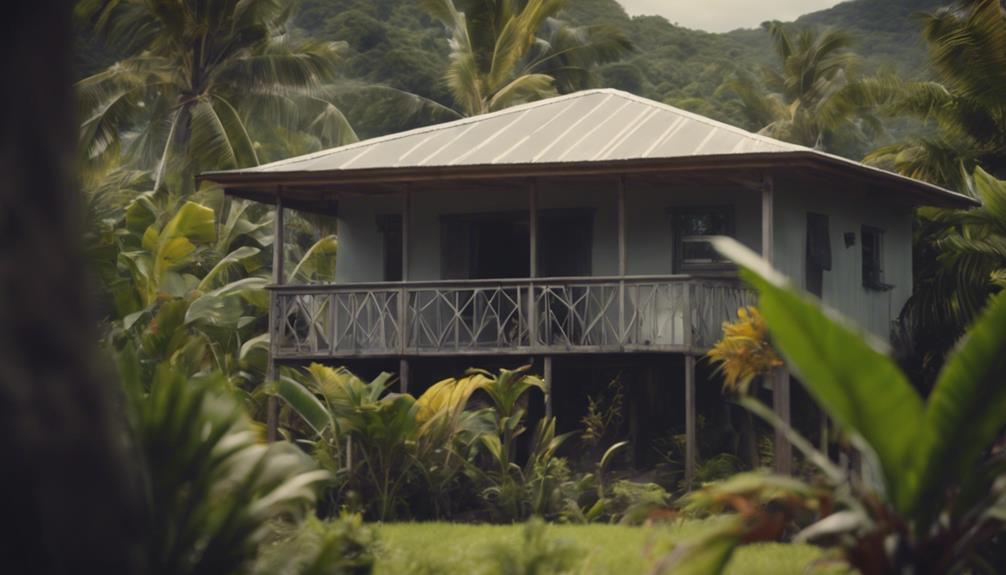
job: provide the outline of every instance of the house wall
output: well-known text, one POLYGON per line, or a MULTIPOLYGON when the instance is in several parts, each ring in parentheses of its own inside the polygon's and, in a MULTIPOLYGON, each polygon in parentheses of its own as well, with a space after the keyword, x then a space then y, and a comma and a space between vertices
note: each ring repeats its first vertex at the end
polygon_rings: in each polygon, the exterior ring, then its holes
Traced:
POLYGON ((892 324, 910 295, 912 288, 912 210, 910 206, 880 201, 881 193, 865 195, 862 189, 841 189, 831 184, 807 180, 777 178, 774 205, 774 266, 790 277, 796 286, 805 288, 807 212, 828 214, 833 269, 823 273, 823 302, 854 320, 858 325, 885 340, 889 338, 892 324), (884 282, 894 286, 888 291, 877 291, 864 287, 862 281, 862 245, 861 228, 864 224, 884 230, 883 257, 884 282), (843 235, 847 232, 855 233, 855 245, 846 248, 843 235))
MULTIPOLYGON (((756 192, 734 188, 713 188, 694 185, 662 184, 629 180, 626 189, 626 237, 627 273, 631 275, 671 274, 673 267, 672 231, 670 211, 677 207, 735 205, 735 229, 740 240, 753 249, 760 250, 760 197, 756 192)), ((474 188, 470 190, 426 191, 413 193, 411 205, 409 259, 409 281, 442 280, 441 255, 441 220, 442 216, 528 210, 528 194, 524 188, 486 190, 474 188)), ((399 196, 356 196, 341 199, 339 219, 340 251, 337 267, 337 280, 342 283, 382 281, 383 239, 377 228, 376 220, 379 215, 401 213, 402 202, 399 196)), ((538 206, 540 210, 571 208, 592 208, 594 213, 591 253, 592 276, 612 276, 618 274, 617 199, 615 181, 544 182, 539 183, 538 206)))
MULTIPOLYGON (((862 190, 843 190, 825 182, 776 177, 774 253, 775 266, 791 277, 796 285, 804 288, 806 248, 806 213, 813 212, 828 214, 833 270, 824 272, 823 300, 875 334, 887 340, 891 325, 911 293, 912 275, 911 242, 911 206, 877 201, 878 195, 858 196, 862 190), (895 286, 889 291, 873 291, 862 286, 860 227, 865 224, 884 229, 884 281, 895 286), (854 232, 856 245, 845 248, 843 233, 854 232)), ((671 274, 673 251, 670 210, 676 207, 734 205, 734 225, 737 238, 753 250, 761 251, 761 198, 759 192, 738 187, 719 187, 695 184, 646 182, 629 179, 626 189, 627 274, 632 275, 671 274)), ((440 220, 446 215, 527 210, 527 188, 481 190, 473 186, 471 190, 418 191, 411 198, 409 281, 442 280, 440 220)), ((401 213, 402 201, 398 195, 349 197, 341 200, 339 218, 340 252, 337 264, 337 279, 340 283, 382 281, 383 246, 376 220, 379 215, 401 213)), ((593 207, 592 275, 599 276, 618 275, 616 182, 601 179, 593 181, 540 182, 538 204, 540 210, 593 207)))

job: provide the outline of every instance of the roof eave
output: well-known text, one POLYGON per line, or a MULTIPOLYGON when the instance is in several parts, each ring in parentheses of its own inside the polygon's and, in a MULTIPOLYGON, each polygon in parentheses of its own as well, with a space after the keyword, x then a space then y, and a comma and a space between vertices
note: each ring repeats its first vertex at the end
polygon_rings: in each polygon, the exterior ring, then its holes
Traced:
POLYGON ((330 188, 353 185, 368 184, 396 186, 411 182, 448 181, 474 181, 480 179, 513 179, 626 173, 699 172, 715 169, 742 169, 823 168, 893 186, 912 196, 913 204, 949 208, 966 208, 981 205, 974 198, 928 183, 838 157, 808 149, 793 151, 663 158, 551 163, 505 164, 372 168, 351 170, 266 172, 254 169, 206 172, 197 176, 197 180, 218 183, 228 194, 255 199, 271 187, 274 194, 282 187, 325 185, 330 188))

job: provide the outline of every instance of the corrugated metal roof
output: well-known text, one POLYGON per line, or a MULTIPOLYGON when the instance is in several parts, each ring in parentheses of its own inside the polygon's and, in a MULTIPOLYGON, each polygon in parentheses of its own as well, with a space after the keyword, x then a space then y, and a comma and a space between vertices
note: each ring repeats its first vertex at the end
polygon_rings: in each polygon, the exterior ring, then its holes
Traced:
POLYGON ((945 189, 821 151, 777 140, 615 89, 595 89, 542 100, 483 115, 384 136, 252 168, 205 173, 199 178, 219 182, 232 193, 239 193, 242 182, 279 179, 302 180, 307 178, 393 171, 414 172, 428 169, 460 171, 482 166, 526 171, 539 165, 548 168, 669 160, 710 159, 717 161, 757 159, 762 162, 776 158, 781 162, 810 157, 826 165, 842 165, 856 172, 903 186, 945 205, 975 205, 974 199, 945 189))
POLYGON ((295 171, 310 172, 383 168, 610 161, 615 160, 670 158, 702 155, 719 155, 795 151, 808 149, 759 135, 676 108, 613 89, 600 89, 579 92, 517 106, 492 113, 390 135, 238 171, 250 173, 295 171))

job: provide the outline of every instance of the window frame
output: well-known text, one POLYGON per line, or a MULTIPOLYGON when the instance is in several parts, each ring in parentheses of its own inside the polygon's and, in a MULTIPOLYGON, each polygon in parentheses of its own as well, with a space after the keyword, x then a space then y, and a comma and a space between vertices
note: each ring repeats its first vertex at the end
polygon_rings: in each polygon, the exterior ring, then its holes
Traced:
POLYGON ((686 241, 708 241, 718 235, 724 235, 736 238, 735 213, 735 207, 732 203, 731 204, 685 206, 668 208, 670 214, 673 237, 673 256, 672 267, 673 273, 700 273, 723 274, 735 274, 737 267, 726 258, 711 262, 685 262, 684 257, 684 245, 686 241), (715 213, 722 214, 726 230, 722 234, 704 235, 687 235, 683 233, 683 219, 691 214, 715 213))
POLYGON ((893 286, 884 282, 884 267, 885 233, 884 228, 863 224, 860 231, 861 282, 864 288, 876 291, 889 291, 893 286), (874 256, 868 259, 867 254, 868 249, 872 250, 874 256), (867 237, 874 238, 868 242, 867 237))

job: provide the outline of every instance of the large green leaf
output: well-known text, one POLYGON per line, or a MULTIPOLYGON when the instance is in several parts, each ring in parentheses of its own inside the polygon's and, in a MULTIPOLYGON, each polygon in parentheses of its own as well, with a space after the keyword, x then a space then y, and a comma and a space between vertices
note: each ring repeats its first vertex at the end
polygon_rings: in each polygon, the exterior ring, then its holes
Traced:
POLYGON ((299 383, 287 377, 281 377, 275 384, 276 393, 285 400, 318 435, 323 434, 328 428, 335 428, 331 415, 322 402, 312 393, 299 383))
POLYGON ((253 257, 259 254, 260 249, 248 246, 243 246, 236 249, 220 259, 208 273, 203 278, 200 282, 197 288, 201 291, 205 291, 212 288, 215 284, 218 277, 224 275, 231 268, 241 264, 245 259, 253 257))
POLYGON ((904 510, 912 498, 916 483, 913 457, 917 444, 925 435, 925 415, 922 400, 893 361, 871 337, 855 329, 835 313, 823 311, 815 299, 798 293, 788 286, 788 281, 747 248, 728 237, 715 240, 715 247, 741 266, 743 277, 760 292, 759 307, 766 321, 775 346, 780 350, 790 368, 816 400, 840 426, 855 436, 859 436, 876 455, 889 495, 899 509, 904 510))
POLYGON ((921 467, 919 497, 918 502, 923 511, 934 512, 941 503, 941 494, 950 487, 965 482, 978 468, 979 457, 997 436, 1006 422, 1006 331, 1006 291, 994 297, 984 313, 969 331, 956 351, 950 356, 928 400, 924 422, 932 432, 925 443, 920 443, 918 460, 921 467))
POLYGON ((144 237, 144 245, 151 244, 148 248, 156 245, 151 276, 153 284, 146 295, 148 304, 157 296, 153 290, 160 289, 162 280, 167 272, 190 263, 198 244, 208 244, 216 238, 215 212, 209 208, 189 201, 184 203, 158 234, 144 237))
POLYGON ((313 244, 293 269, 289 276, 289 282, 331 281, 335 280, 335 269, 339 243, 336 236, 326 236, 313 244))

